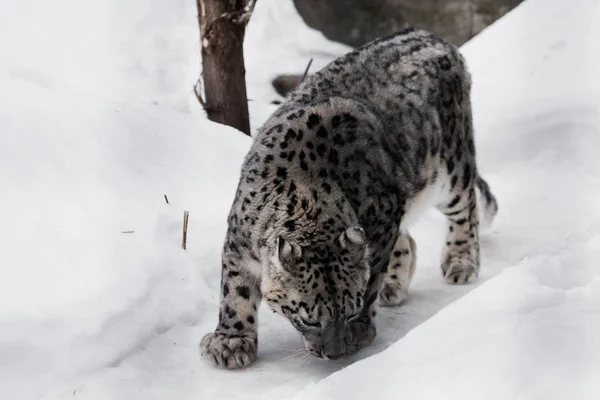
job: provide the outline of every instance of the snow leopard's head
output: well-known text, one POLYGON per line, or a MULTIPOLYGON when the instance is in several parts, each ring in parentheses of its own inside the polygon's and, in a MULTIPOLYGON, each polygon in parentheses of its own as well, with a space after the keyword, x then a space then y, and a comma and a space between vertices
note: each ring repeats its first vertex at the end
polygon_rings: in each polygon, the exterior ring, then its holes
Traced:
POLYGON ((353 349, 348 349, 348 324, 359 316, 364 306, 364 298, 370 274, 370 269, 367 261, 368 251, 364 231, 359 227, 351 227, 339 233, 322 239, 300 244, 292 242, 280 237, 269 248, 269 265, 264 274, 262 284, 262 292, 267 303, 273 311, 285 316, 302 336, 306 350, 317 357, 336 359, 353 349))

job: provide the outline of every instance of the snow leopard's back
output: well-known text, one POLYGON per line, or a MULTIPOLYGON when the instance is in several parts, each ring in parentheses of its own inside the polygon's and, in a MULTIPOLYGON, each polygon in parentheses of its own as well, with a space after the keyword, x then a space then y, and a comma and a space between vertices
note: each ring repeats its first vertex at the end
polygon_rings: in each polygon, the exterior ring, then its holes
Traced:
POLYGON ((393 35, 378 39, 335 60, 309 78, 298 88, 290 94, 288 100, 275 115, 285 112, 289 109, 322 103, 333 97, 342 97, 362 103, 381 119, 385 129, 395 130, 405 125, 409 119, 428 107, 439 109, 444 107, 443 101, 449 101, 454 97, 469 102, 470 78, 463 57, 455 46, 427 31, 411 28, 407 28, 393 35), (404 112, 413 115, 403 116, 404 112))

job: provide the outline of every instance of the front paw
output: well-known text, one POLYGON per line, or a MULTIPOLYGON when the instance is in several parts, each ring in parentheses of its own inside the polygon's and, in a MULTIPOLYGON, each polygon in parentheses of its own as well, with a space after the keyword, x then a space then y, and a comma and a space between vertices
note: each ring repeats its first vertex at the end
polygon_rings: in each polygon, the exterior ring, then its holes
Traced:
POLYGON ((360 318, 351 322, 348 326, 346 341, 347 349, 347 353, 351 354, 372 343, 376 335, 376 329, 373 321, 371 318, 365 319, 360 318))
POLYGON ((223 368, 234 369, 242 368, 246 367, 256 359, 257 347, 257 334, 254 332, 246 332, 238 334, 231 334, 220 332, 215 332, 205 335, 200 344, 201 355, 215 365, 223 368))
POLYGON ((379 305, 385 307, 395 307, 400 305, 407 299, 408 295, 406 289, 402 287, 399 283, 384 282, 383 286, 379 293, 379 305))
POLYGON ((442 274, 445 280, 449 284, 465 284, 475 282, 478 276, 478 269, 479 269, 475 263, 469 260, 453 259, 449 259, 442 264, 442 274))

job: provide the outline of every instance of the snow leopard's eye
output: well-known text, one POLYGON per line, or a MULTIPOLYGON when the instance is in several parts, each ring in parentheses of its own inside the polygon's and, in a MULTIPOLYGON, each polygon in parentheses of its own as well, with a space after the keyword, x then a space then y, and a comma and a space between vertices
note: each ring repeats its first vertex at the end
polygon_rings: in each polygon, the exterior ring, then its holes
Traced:
POLYGON ((321 327, 321 323, 317 321, 318 322, 313 322, 305 320, 305 319, 300 317, 299 320, 300 324, 307 327, 315 328, 319 328, 321 327))
POLYGON ((348 323, 354 320, 359 317, 360 313, 359 311, 358 313, 354 314, 351 315, 346 317, 346 323, 348 323))

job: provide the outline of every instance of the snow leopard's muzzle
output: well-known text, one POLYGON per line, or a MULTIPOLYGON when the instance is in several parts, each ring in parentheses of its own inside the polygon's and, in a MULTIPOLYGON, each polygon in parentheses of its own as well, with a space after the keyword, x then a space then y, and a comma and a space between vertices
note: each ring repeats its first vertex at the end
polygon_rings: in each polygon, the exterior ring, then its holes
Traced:
POLYGON ((346 321, 336 321, 323 328, 320 334, 309 334, 303 335, 303 339, 306 350, 311 354, 317 357, 332 360, 338 359, 346 354, 347 346, 346 341, 348 328, 346 321))

